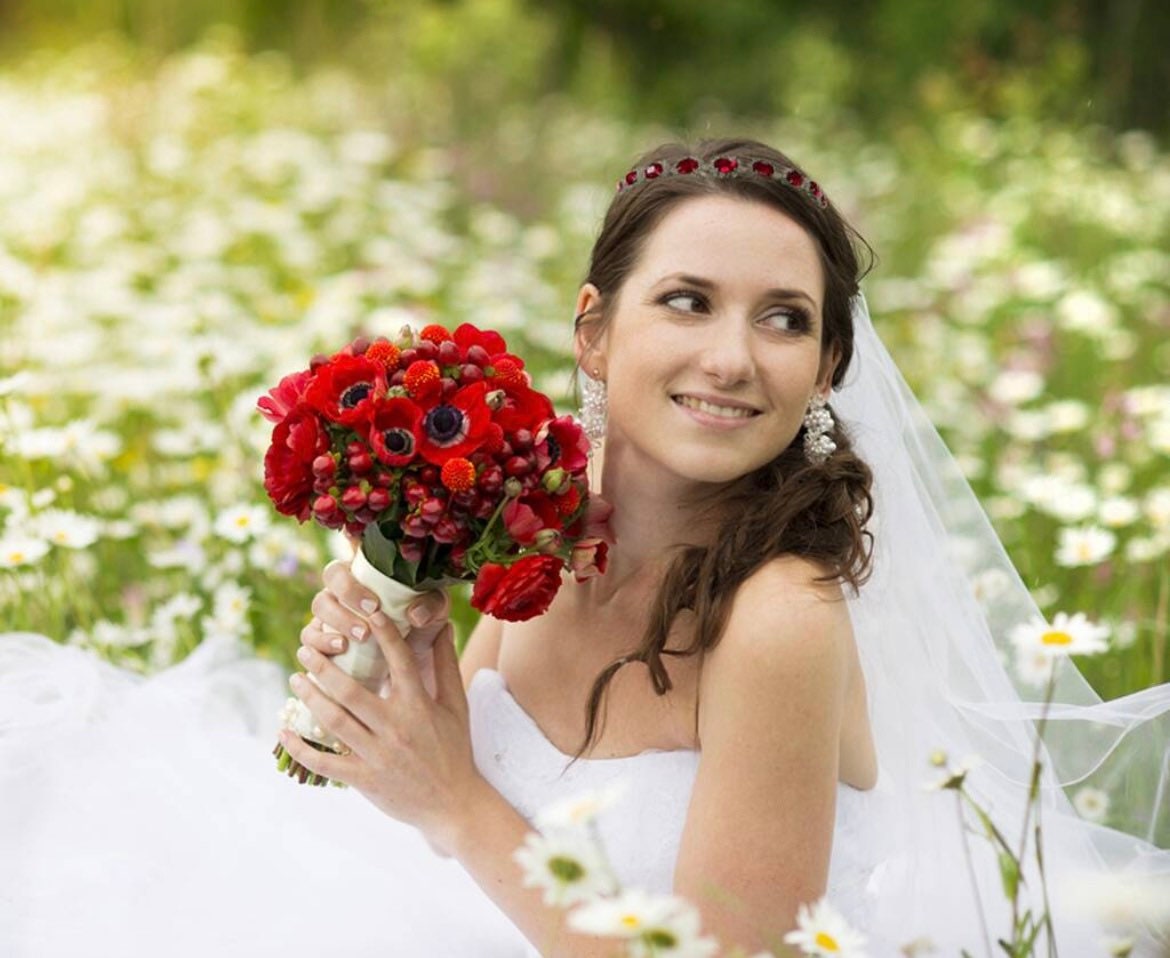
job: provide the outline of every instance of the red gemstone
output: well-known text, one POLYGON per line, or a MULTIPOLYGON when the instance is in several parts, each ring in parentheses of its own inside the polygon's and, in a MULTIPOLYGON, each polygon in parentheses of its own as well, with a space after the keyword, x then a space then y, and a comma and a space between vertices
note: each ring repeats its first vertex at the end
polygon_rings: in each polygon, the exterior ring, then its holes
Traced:
POLYGON ((775 169, 772 164, 762 161, 755 161, 752 166, 752 168, 756 173, 770 178, 773 174, 775 169))
POLYGON ((637 179, 637 170, 631 170, 626 174, 625 181, 627 185, 632 185, 636 183, 637 179))
POLYGON ((804 177, 798 170, 790 170, 786 176, 787 182, 793 186, 800 187, 804 184, 804 177))
POLYGON ((821 198, 822 192, 818 184, 814 181, 809 181, 808 188, 814 197, 821 198))
POLYGON ((685 174, 693 173, 699 166, 699 161, 691 156, 678 161, 676 165, 676 170, 678 173, 685 174))
POLYGON ((654 162, 646 167, 644 174, 646 179, 651 179, 656 178, 662 174, 664 169, 662 164, 658 162, 654 162))
POLYGON ((712 162, 714 167, 720 174, 728 174, 734 171, 738 166, 738 161, 733 158, 725 157, 719 157, 712 162))

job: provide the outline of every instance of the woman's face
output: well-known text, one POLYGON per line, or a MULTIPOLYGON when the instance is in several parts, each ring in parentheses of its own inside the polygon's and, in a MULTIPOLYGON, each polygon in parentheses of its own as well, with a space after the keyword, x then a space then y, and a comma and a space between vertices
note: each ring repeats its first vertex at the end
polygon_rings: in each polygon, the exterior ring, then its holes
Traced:
MULTIPOLYGON (((821 338, 824 277, 814 240, 797 222, 768 205, 727 196, 705 196, 685 200, 671 210, 646 239, 638 262, 617 294, 609 322, 589 350, 587 343, 597 328, 584 323, 577 344, 578 359, 587 373, 606 382, 608 406, 607 448, 641 456, 687 481, 716 484, 733 480, 772 460, 793 441, 814 391, 827 396, 836 358, 822 358, 821 338)), ((587 283, 579 295, 578 312, 601 306, 597 288, 587 283)))

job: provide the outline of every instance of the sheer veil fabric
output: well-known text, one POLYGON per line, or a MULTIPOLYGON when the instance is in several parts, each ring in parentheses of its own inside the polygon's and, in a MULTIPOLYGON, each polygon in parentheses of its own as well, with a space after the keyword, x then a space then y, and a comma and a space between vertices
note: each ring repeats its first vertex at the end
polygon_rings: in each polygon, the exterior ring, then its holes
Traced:
MULTIPOLYGON (((871 834, 884 837, 889 853, 870 884, 877 901, 873 939, 899 945, 923 935, 937 943, 941 954, 980 953, 985 944, 977 901, 986 912, 992 943, 1012 927, 994 853, 977 826, 965 833, 959 825, 958 793, 925 788, 946 774, 928 761, 940 749, 953 765, 975 755, 982 759, 965 778, 966 785, 1014 848, 1019 845, 1044 693, 1015 676, 1009 635, 1016 624, 1043 617, 1012 564, 974 493, 874 330, 863 294, 853 300, 855 359, 831 406, 875 475, 874 573, 856 595, 846 592, 867 686, 870 714, 881 769, 878 788, 886 793, 871 834)), ((1039 808, 1045 869, 1061 954, 1103 954, 1102 939, 1108 928, 1096 925, 1081 904, 1093 881, 1170 878, 1170 851, 1156 846, 1170 837, 1170 683, 1102 702, 1070 659, 1058 661, 1055 688, 1044 738, 1039 808), (1132 812, 1118 829, 1092 823, 1079 817, 1064 789, 1085 784, 1106 788, 1132 812)), ((1023 898, 1038 917, 1044 904, 1033 852, 1025 855, 1023 898)), ((1134 954, 1159 954, 1168 942, 1146 926, 1129 931, 1137 940, 1134 954)))

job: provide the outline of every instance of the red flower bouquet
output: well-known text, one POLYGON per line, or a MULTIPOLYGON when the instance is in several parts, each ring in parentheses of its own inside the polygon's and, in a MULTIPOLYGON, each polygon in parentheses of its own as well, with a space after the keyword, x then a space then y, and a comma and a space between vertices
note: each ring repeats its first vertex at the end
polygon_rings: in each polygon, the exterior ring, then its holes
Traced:
MULTIPOLYGON (((605 504, 589 499, 586 472, 589 443, 581 427, 568 416, 557 416, 548 397, 533 389, 522 359, 508 352, 500 334, 464 323, 452 332, 438 325, 402 330, 394 340, 359 338, 331 357, 315 357, 308 369, 288 375, 257 402, 260 412, 275 425, 264 463, 265 488, 278 511, 362 538, 351 568, 356 578, 380 596, 383 611, 406 633, 405 608, 420 592, 463 581, 473 582, 472 607, 498 618, 517 621, 545 612, 568 569, 579 582, 606 569, 605 504)), ((387 674, 386 664, 376 642, 353 643, 332 661, 370 689, 379 689, 387 674)), ((291 698, 283 716, 286 726, 320 749, 337 750, 340 744, 318 725, 299 699, 291 698)), ((314 784, 325 782, 299 765, 278 745, 278 768, 314 784)))

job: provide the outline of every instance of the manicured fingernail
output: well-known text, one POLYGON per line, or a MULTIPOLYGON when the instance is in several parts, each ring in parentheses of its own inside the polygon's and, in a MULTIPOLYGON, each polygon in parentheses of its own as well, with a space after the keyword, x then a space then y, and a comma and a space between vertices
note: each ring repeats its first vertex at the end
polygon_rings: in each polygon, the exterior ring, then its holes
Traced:
POLYGON ((343 639, 339 638, 334 638, 330 644, 331 648, 338 652, 343 651, 345 643, 343 639))
POLYGON ((314 662, 315 656, 313 651, 306 647, 303 646, 297 650, 297 657, 304 665, 309 666, 314 662))
POLYGON ((295 673, 290 676, 289 681, 290 685, 294 690, 299 692, 305 690, 307 686, 307 681, 300 673, 295 673))
POLYGON ((383 612, 379 611, 373 614, 369 617, 369 621, 374 625, 380 627, 386 625, 389 621, 388 617, 383 612))
POLYGON ((356 640, 360 641, 364 640, 366 633, 366 629, 362 626, 356 625, 351 628, 351 634, 356 640))
POLYGON ((378 603, 374 600, 366 598, 360 601, 360 605, 362 609, 367 615, 371 615, 378 610, 378 603))
POLYGON ((412 606, 408 611, 408 618, 412 625, 417 627, 425 625, 431 618, 429 609, 422 604, 417 606, 412 606))

